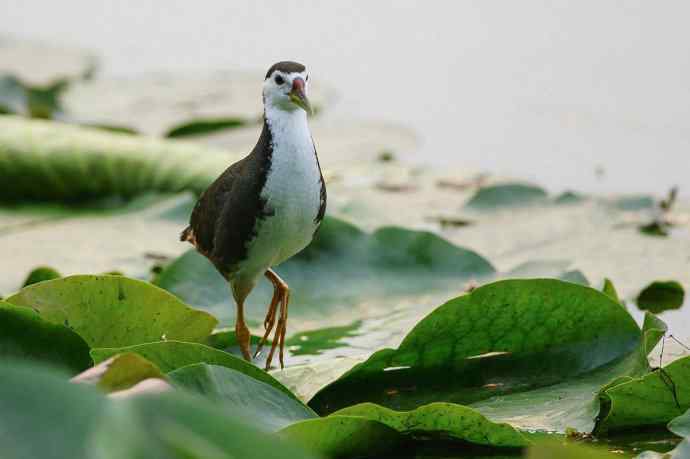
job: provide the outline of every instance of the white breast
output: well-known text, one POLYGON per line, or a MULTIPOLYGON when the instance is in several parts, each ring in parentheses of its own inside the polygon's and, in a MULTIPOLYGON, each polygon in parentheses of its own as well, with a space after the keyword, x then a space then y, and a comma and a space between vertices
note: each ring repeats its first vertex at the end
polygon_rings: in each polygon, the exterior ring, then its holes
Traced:
POLYGON ((261 194, 272 214, 258 222, 256 239, 250 244, 249 257, 252 265, 259 271, 281 263, 305 248, 311 241, 317 226, 315 222, 320 205, 321 176, 305 112, 301 110, 293 112, 280 112, 276 115, 267 117, 271 131, 273 151, 271 164, 264 187, 261 194))

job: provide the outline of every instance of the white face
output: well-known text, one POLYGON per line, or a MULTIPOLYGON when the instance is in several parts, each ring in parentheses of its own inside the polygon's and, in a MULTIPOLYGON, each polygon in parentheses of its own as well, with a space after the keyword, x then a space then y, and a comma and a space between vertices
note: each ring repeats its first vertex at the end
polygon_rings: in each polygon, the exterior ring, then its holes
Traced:
POLYGON ((303 109, 291 99, 290 94, 293 89, 294 80, 298 78, 304 82, 304 97, 308 96, 309 78, 306 68, 304 71, 287 73, 276 69, 264 82, 263 87, 264 104, 268 108, 278 108, 278 109, 290 112, 303 109))

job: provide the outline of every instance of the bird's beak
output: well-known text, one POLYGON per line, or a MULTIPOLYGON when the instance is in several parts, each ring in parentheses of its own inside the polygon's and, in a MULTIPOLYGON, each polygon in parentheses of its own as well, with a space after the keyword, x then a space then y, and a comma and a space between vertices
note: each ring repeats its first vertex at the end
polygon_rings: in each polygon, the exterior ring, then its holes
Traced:
POLYGON ((305 93, 305 81, 301 78, 295 78, 293 81, 292 88, 289 94, 289 98, 294 104, 303 109, 310 115, 313 113, 311 105, 305 93))

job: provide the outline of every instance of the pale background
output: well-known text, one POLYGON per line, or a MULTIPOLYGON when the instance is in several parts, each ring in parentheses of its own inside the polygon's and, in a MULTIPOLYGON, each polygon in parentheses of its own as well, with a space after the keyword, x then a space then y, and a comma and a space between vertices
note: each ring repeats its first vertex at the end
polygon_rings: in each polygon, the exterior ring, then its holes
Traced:
POLYGON ((341 98, 328 117, 394 120, 414 128, 423 142, 413 160, 438 164, 455 164, 536 181, 554 191, 569 189, 593 192, 651 192, 661 195, 673 184, 681 185, 681 194, 690 195, 690 1, 468 1, 446 2, 374 1, 343 2, 253 1, 164 1, 0 0, 0 33, 88 48, 102 56, 102 74, 123 76, 162 70, 191 72, 235 68, 264 71, 275 60, 292 59, 307 63, 313 76, 338 88, 341 98))

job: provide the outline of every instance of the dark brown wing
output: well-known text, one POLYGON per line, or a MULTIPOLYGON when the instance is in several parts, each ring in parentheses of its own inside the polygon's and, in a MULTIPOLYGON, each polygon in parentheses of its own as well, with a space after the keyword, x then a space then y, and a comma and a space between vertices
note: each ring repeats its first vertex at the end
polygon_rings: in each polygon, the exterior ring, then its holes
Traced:
POLYGON ((241 175, 244 165, 250 159, 246 157, 226 169, 204 192, 195 205, 190 218, 190 225, 182 232, 181 240, 191 242, 202 253, 207 256, 213 253, 216 223, 219 219, 224 202, 224 198, 231 192, 236 178, 241 175))
POLYGON ((198 201, 192 213, 189 227, 183 231, 181 238, 194 244, 198 251, 210 259, 221 273, 227 277, 236 269, 237 264, 247 257, 247 244, 253 237, 257 220, 267 213, 266 204, 261 198, 261 191, 264 186, 272 155, 270 132, 265 123, 259 141, 250 155, 232 165, 211 184, 198 201))

